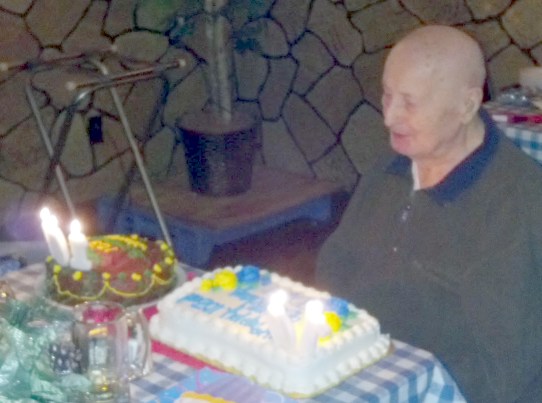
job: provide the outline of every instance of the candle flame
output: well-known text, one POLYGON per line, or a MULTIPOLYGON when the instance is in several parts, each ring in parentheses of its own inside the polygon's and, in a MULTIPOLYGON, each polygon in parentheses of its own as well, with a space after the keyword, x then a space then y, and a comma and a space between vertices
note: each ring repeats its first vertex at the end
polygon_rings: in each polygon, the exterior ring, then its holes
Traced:
POLYGON ((46 220, 53 215, 51 213, 50 211, 47 207, 43 207, 40 212, 40 217, 42 220, 46 220))
POLYGON ((268 311, 271 314, 275 316, 283 315, 285 312, 285 305, 288 299, 288 295, 285 290, 280 289, 270 294, 269 298, 268 311))
POLYGON ((46 207, 44 207, 40 212, 40 217, 42 221, 42 223, 50 227, 58 227, 59 223, 58 220, 54 214, 52 214, 50 210, 46 207))
POLYGON ((288 299, 288 295, 286 291, 283 289, 278 289, 270 295, 270 303, 285 305, 288 299))
POLYGON ((317 323, 322 323, 326 320, 323 314, 323 303, 319 300, 311 300, 306 303, 305 309, 305 316, 306 320, 312 323, 319 324, 317 323))
POLYGON ((73 219, 70 225, 70 232, 73 234, 80 234, 82 231, 82 227, 80 221, 77 219, 73 219))

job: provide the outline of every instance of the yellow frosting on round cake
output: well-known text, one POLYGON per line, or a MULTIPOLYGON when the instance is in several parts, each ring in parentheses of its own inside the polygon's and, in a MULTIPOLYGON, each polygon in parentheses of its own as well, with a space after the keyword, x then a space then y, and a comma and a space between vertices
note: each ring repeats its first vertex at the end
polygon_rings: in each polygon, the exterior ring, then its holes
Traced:
POLYGON ((140 304, 152 301, 164 295, 176 286, 176 257, 171 247, 162 241, 150 241, 136 235, 107 235, 90 238, 87 255, 94 265, 90 271, 78 270, 58 264, 51 256, 46 259, 46 295, 55 301, 70 305, 86 301, 103 300, 111 300, 126 305, 140 304))

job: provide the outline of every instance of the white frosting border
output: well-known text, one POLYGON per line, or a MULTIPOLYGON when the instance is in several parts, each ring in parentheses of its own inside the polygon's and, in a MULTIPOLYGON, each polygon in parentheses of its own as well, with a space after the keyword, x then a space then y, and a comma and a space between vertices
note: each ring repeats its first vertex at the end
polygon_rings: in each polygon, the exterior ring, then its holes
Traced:
MULTIPOLYGON (((264 386, 294 397, 311 397, 332 387, 348 377, 385 356, 390 348, 390 336, 380 334, 379 322, 365 311, 350 305, 350 310, 356 310, 361 320, 348 329, 334 334, 330 341, 316 350, 313 355, 303 357, 292 353, 248 333, 241 332, 238 326, 195 312, 182 312, 175 303, 178 299, 199 289, 202 281, 212 277, 223 270, 231 270, 231 267, 215 270, 183 284, 158 303, 158 313, 150 319, 150 331, 153 338, 173 348, 187 353, 221 368, 247 377, 264 386), (216 334, 220 334, 220 344, 217 344, 216 334), (220 348, 227 345, 227 349, 220 348)), ((271 281, 278 287, 303 293, 310 298, 329 298, 331 294, 304 285, 272 272, 271 281)), ((262 275, 268 274, 266 270, 260 270, 262 275)), ((237 267, 233 271, 237 271, 241 268, 237 267)))

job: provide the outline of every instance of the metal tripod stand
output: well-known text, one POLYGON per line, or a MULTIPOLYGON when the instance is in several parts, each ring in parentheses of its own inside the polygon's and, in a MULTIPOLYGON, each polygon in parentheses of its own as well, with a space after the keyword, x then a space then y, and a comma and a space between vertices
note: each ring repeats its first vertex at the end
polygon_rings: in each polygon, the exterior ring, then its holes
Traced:
POLYGON ((71 67, 76 63, 84 62, 94 67, 101 76, 84 81, 66 81, 66 89, 73 93, 72 100, 65 109, 66 115, 59 132, 58 140, 54 146, 51 141, 50 133, 45 124, 29 79, 25 86, 25 95, 50 159, 45 181, 44 189, 48 188, 53 177, 55 175, 71 216, 76 217, 75 208, 67 187, 66 182, 59 161, 76 111, 82 102, 89 96, 96 91, 107 89, 111 96, 122 125, 124 133, 128 142, 161 230, 165 242, 171 247, 173 246, 171 237, 158 204, 140 152, 116 88, 117 86, 158 77, 164 71, 185 66, 184 59, 165 64, 155 64, 150 67, 111 75, 108 68, 101 59, 112 51, 93 53, 85 53, 72 56, 65 56, 54 59, 33 61, 15 64, 0 64, 0 70, 7 71, 16 71, 29 70, 33 72, 56 68, 67 65, 71 67))

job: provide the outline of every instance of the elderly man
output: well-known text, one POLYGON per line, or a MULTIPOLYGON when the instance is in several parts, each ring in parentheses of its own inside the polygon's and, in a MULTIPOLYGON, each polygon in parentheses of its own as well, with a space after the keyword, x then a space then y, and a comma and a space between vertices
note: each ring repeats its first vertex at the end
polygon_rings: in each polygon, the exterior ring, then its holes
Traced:
POLYGON ((485 75, 484 60, 479 45, 466 34, 454 28, 442 26, 426 26, 414 31, 397 43, 386 60, 383 76, 383 112, 393 151, 362 178, 337 229, 324 244, 318 260, 316 280, 319 287, 340 295, 367 309, 380 319, 384 332, 434 353, 448 368, 470 402, 539 402, 542 361, 542 182, 542 168, 508 141, 481 108, 485 75))

